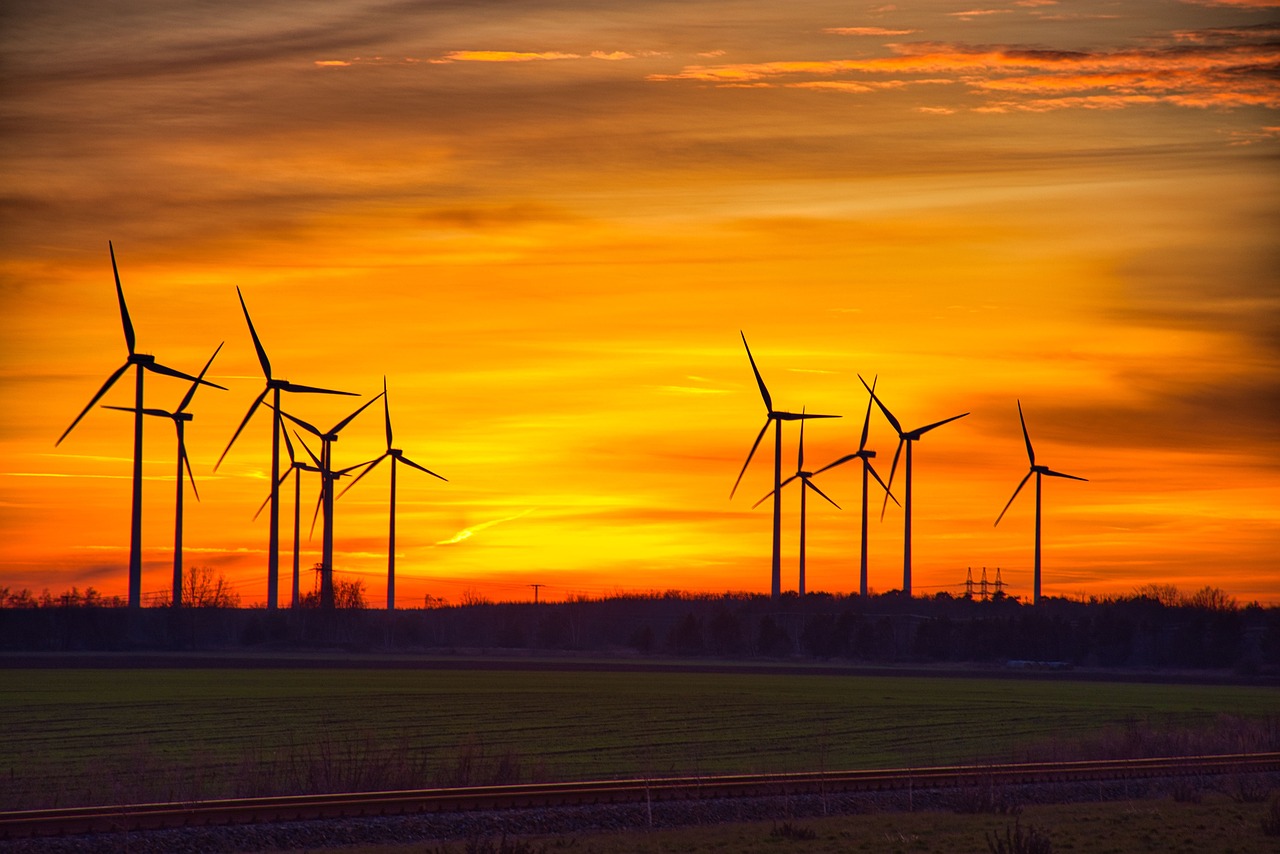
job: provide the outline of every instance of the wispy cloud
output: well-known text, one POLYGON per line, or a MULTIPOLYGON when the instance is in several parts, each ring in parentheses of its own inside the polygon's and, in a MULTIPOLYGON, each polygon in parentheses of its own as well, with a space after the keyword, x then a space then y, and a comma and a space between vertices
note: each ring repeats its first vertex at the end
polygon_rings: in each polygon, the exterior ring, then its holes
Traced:
POLYGON ((967 20, 1004 14, 1010 14, 1014 11, 1010 9, 974 9, 970 10, 946 13, 948 16, 955 17, 961 20, 967 20))
POLYGON ((475 533, 500 524, 518 519, 528 515, 534 511, 530 508, 517 514, 473 525, 458 532, 449 539, 436 542, 435 545, 444 546, 456 544, 471 538, 475 533))
POLYGON ((448 52, 441 57, 439 61, 452 62, 522 62, 579 59, 583 55, 554 51, 528 52, 493 50, 460 50, 448 52))
POLYGON ((913 34, 920 31, 913 29, 895 29, 880 27, 835 27, 823 29, 823 32, 831 34, 853 36, 896 36, 913 34))
POLYGON ((1221 7, 1251 9, 1265 9, 1280 8, 1280 0, 1182 0, 1186 4, 1210 7, 1221 7))
POLYGON ((411 57, 357 56, 344 59, 330 58, 315 60, 313 64, 321 68, 348 68, 358 65, 442 65, 456 63, 521 63, 578 60, 623 61, 653 54, 649 52, 636 53, 616 50, 593 50, 587 53, 578 53, 559 51, 464 50, 454 50, 435 57, 427 58, 411 57))
POLYGON ((690 80, 718 85, 757 85, 826 89, 860 94, 922 82, 955 82, 974 92, 995 98, 974 108, 979 112, 1040 111, 1077 108, 1110 109, 1161 103, 1192 108, 1258 106, 1280 109, 1280 88, 1274 73, 1280 54, 1275 38, 1280 26, 1264 26, 1175 32, 1155 46, 1113 51, 1073 51, 929 42, 890 45, 892 56, 857 59, 793 60, 759 63, 687 66, 676 74, 649 76, 654 81, 690 80), (891 81, 880 79, 885 74, 900 75, 891 81), (931 75, 924 79, 910 79, 909 75, 931 75), (836 79, 796 80, 803 77, 836 79))

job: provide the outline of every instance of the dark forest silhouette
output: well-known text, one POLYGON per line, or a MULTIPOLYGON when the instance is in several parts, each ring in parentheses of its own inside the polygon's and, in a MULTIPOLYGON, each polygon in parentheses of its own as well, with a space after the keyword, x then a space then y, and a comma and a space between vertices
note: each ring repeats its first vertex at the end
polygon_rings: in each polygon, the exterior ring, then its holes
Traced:
POLYGON ((1185 596, 1169 585, 1149 585, 1124 598, 1083 601, 1046 597, 1035 608, 1000 594, 986 601, 943 593, 930 598, 906 597, 896 591, 876 596, 796 595, 659 593, 550 603, 492 602, 470 592, 457 605, 429 595, 421 608, 393 610, 363 608, 363 587, 337 579, 342 593, 336 612, 317 608, 317 596, 303 597, 307 607, 291 611, 210 607, 130 609, 91 592, 34 596, 28 591, 0 591, 0 650, 214 650, 331 649, 525 655, 603 654, 625 658, 694 658, 785 662, 802 661, 849 665, 996 665, 1035 669, 1096 668, 1163 668, 1220 670, 1238 677, 1280 678, 1280 608, 1238 604, 1223 591, 1208 586, 1185 596))

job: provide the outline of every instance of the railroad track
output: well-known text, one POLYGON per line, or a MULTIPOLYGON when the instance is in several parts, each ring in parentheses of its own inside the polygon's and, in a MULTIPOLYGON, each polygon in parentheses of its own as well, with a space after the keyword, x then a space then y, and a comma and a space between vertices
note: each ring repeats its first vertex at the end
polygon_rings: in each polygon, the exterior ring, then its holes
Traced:
POLYGON ((1213 776, 1280 772, 1280 752, 1148 759, 951 766, 903 769, 660 778, 269 797, 0 812, 0 840, 174 828, 508 809, 815 794, 938 789, 1189 776, 1213 776))

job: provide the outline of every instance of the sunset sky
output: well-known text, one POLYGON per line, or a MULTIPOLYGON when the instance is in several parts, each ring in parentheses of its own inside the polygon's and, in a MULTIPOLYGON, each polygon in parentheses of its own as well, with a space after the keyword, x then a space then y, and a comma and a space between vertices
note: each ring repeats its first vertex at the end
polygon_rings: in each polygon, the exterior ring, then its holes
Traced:
MULTIPOLYGON (((1039 462, 1089 481, 1045 480, 1044 594, 1120 596, 1148 583, 1220 587, 1241 600, 1280 601, 1280 0, 1000 0, 633 2, 84 2, 17 0, 0 9, 1 184, 0 587, 126 593, 132 418, 96 408, 56 448, 54 442, 126 355, 107 247, 113 241, 140 351, 191 374, 225 341, 208 377, 229 390, 200 389, 186 434, 201 500, 186 499, 186 563, 224 571, 247 604, 266 600, 267 514, 251 519, 270 488, 270 418, 258 413, 215 474, 212 467, 264 382, 234 289, 239 285, 278 378, 361 393, 362 398, 285 397, 288 412, 326 428, 387 385, 397 447, 449 481, 399 470, 397 605, 441 597, 543 598, 658 590, 769 591, 770 512, 772 439, 766 439, 732 502, 728 492, 766 414, 739 337, 744 332, 777 408, 844 414, 806 428, 807 468, 855 451, 867 402, 861 373, 908 429, 968 411, 915 447, 914 590, 960 592, 968 569, 999 568, 1012 593, 1030 598, 1035 493, 1025 489, 997 529, 992 524, 1028 467, 1016 410, 1020 399, 1039 462)), ((809 590, 857 590, 859 476, 853 464, 814 478, 845 509, 809 502, 809 590)), ((335 570, 384 602, 389 478, 385 464, 337 502, 335 570)), ((172 572, 175 439, 171 423, 145 423, 144 596, 165 592, 172 572)), ((870 586, 883 592, 902 585, 902 510, 872 501, 870 586)), ((380 402, 351 423, 333 450, 342 467, 385 450, 380 402)), ((783 589, 795 589, 799 492, 788 488, 783 515, 783 589)), ((875 412, 869 444, 886 479, 897 438, 875 412)), ((147 406, 175 408, 187 384, 149 375, 147 406)), ((282 604, 289 603, 292 490, 282 512, 282 604)), ((794 471, 798 429, 784 432, 784 475, 794 471)), ((132 382, 123 379, 102 402, 131 406, 132 382)), ((304 545, 304 571, 320 559, 320 528, 304 545)), ((319 483, 304 479, 304 521, 309 524, 319 483)))

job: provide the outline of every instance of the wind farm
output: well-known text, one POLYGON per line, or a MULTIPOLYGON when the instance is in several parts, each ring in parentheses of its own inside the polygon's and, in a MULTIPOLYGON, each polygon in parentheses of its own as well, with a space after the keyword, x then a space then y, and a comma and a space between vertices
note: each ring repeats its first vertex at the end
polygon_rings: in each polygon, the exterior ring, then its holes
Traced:
MULTIPOLYGON (((281 391, 303 395, 352 396, 350 392, 297 384, 276 378, 238 286, 237 297, 266 385, 250 405, 212 469, 216 472, 260 405, 272 394, 272 467, 269 472, 270 493, 253 515, 254 520, 268 507, 274 517, 267 555, 267 610, 275 610, 278 604, 280 487, 294 475, 292 606, 300 604, 300 521, 302 472, 318 473, 321 484, 310 530, 323 517, 320 559, 317 565, 320 606, 330 610, 334 607, 335 501, 386 460, 391 459, 386 552, 386 611, 396 609, 397 468, 402 463, 444 482, 447 478, 407 457, 395 444, 385 375, 382 390, 324 430, 279 406, 281 391), (340 467, 333 462, 333 446, 342 431, 379 399, 383 404, 385 448, 374 458, 340 467), (312 464, 299 460, 284 424, 290 422, 321 441, 318 455, 298 437, 312 464), (282 471, 279 458, 279 441, 284 438, 289 463, 282 471), (356 472, 349 485, 337 493, 337 481, 356 472)), ((766 421, 758 432, 729 492, 733 499, 769 429, 773 427, 774 460, 772 486, 750 509, 773 498, 768 572, 770 596, 775 602, 783 595, 782 560, 783 489, 794 481, 799 481, 798 536, 796 542, 798 594, 803 597, 810 592, 808 492, 814 492, 836 511, 842 506, 812 481, 814 476, 858 459, 862 465, 857 594, 867 598, 873 590, 869 553, 869 479, 874 479, 884 491, 881 516, 883 522, 889 502, 899 503, 891 488, 905 446, 901 595, 913 596, 912 571, 913 447, 925 434, 972 414, 966 411, 907 431, 877 393, 878 374, 870 385, 860 374, 856 376, 868 396, 858 448, 813 471, 805 469, 805 421, 839 419, 841 415, 777 409, 743 331, 739 332, 754 383, 766 410, 766 421), (877 451, 869 449, 872 409, 877 407, 898 440, 887 481, 871 465, 877 451), (799 421, 795 472, 784 479, 780 467, 786 439, 782 427, 784 421, 799 421)), ((156 364, 153 357, 135 354, 135 339, 115 261, 113 246, 109 246, 129 360, 112 375, 55 444, 60 443, 131 365, 139 365, 134 408, 107 404, 106 408, 135 413, 135 505, 131 530, 130 607, 140 607, 139 574, 133 567, 132 554, 140 549, 136 535, 139 517, 140 423, 143 416, 167 417, 177 425, 177 487, 171 599, 174 608, 182 606, 184 473, 195 489, 195 478, 185 441, 184 425, 193 416, 186 410, 201 384, 225 388, 204 380, 222 344, 195 377, 156 364), (179 406, 173 412, 143 405, 141 376, 144 369, 191 381, 179 406)), ((1038 465, 1019 399, 1019 421, 1030 468, 996 518, 997 527, 1031 476, 1036 476, 1034 543, 1030 601, 1038 605, 1042 596, 1041 537, 1041 477, 1086 480, 1038 465)), ((955 566, 973 564, 963 556, 954 556, 955 566)))
MULTIPOLYGON (((171 449, 151 440, 161 419, 147 416, 144 453, 132 454, 126 418, 86 416, 50 447, 123 360, 101 246, 114 246, 140 352, 192 376, 220 339, 228 342, 205 378, 231 393, 196 397, 187 443, 201 501, 184 512, 185 559, 224 574, 246 601, 273 610, 287 598, 289 485, 271 486, 288 464, 273 403, 321 428, 345 416, 387 375, 398 446, 450 484, 396 467, 396 609, 436 597, 539 595, 540 601, 625 590, 773 591, 773 507, 749 505, 777 486, 766 453, 794 460, 799 427, 774 418, 733 491, 761 399, 757 369, 777 413, 864 414, 862 375, 904 430, 964 411, 973 414, 911 440, 911 535, 870 474, 867 551, 868 593, 902 589, 908 541, 912 595, 957 590, 967 565, 997 567, 1017 595, 1034 595, 1032 533, 997 517, 1025 450, 1007 404, 1028 399, 1038 460, 1088 460, 1088 488, 1045 490, 1042 597, 1122 596, 1146 585, 1218 580, 1247 600, 1276 600, 1274 444, 1274 80, 1267 8, 1257 3, 1186 2, 1153 17, 1133 0, 1114 8, 1014 3, 976 15, 930 2, 911 9, 850 9, 810 1, 783 12, 753 0, 729 23, 700 7, 601 13, 598 25, 572 13, 553 32, 528 8, 491 27, 472 10, 447 18, 399 6, 376 34, 353 28, 334 6, 304 39, 275 17, 191 9, 188 25, 139 12, 122 20, 85 8, 65 27, 24 6, 5 35, 22 82, 0 96, 16 118, 6 164, 17 216, 4 237, 6 423, 0 437, 7 500, 5 585, 21 590, 88 588, 127 597, 130 563, 144 603, 169 595, 174 508, 171 449), (131 536, 133 457, 139 457, 140 531, 131 536), (406 103, 440 118, 421 126, 406 103)), ((813 479, 844 511, 813 501, 806 508, 806 591, 861 591, 857 481, 850 461, 813 479)), ((343 497, 336 560, 383 602, 390 522, 387 493, 363 483, 343 497)), ((873 400, 869 460, 905 506, 902 444, 873 400)), ((858 435, 830 423, 805 425, 806 471, 857 450, 858 435)), ((778 592, 795 587, 798 520, 785 490, 778 514, 778 592)), ((387 448, 372 420, 343 432, 341 463, 375 459, 387 448)), ((171 409, 187 383, 144 368, 146 408, 171 409)), ((136 409, 136 388, 121 374, 96 403, 136 409)), ((303 568, 320 561, 318 547, 301 542, 303 568)))

